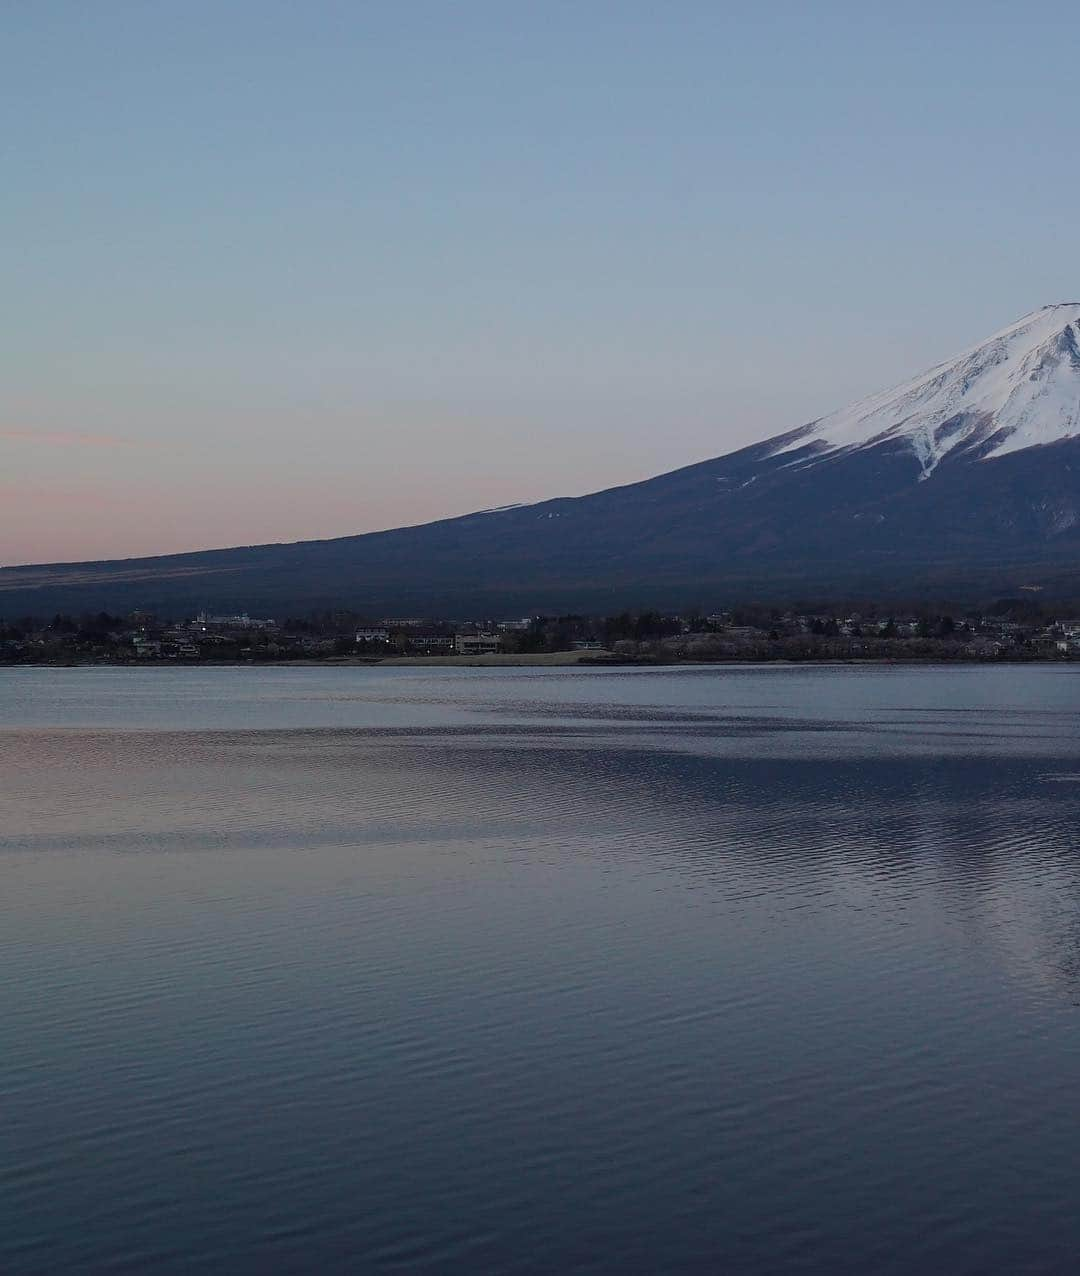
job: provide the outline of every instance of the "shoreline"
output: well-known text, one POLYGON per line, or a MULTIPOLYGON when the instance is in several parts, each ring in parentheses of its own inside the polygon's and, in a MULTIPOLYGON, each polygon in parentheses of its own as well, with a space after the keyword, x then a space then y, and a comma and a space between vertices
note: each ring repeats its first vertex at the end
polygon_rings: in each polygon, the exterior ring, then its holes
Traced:
POLYGON ((935 666, 947 668, 1048 665, 1066 667, 1080 664, 1078 658, 1060 657, 1013 658, 1001 657, 947 659, 940 656, 834 657, 798 659, 784 658, 664 659, 618 656, 610 652, 573 652, 395 657, 335 656, 320 659, 268 660, 191 660, 167 659, 139 661, 76 660, 64 661, 26 661, 0 664, 0 670, 101 668, 141 670, 219 668, 425 668, 536 668, 629 669, 717 668, 935 666))

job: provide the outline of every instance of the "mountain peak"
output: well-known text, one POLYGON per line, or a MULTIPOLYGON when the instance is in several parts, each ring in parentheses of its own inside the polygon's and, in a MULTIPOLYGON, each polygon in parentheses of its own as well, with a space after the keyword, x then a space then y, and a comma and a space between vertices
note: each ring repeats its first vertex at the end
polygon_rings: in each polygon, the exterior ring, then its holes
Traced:
POLYGON ((801 453, 798 463, 809 463, 838 452, 906 440, 918 459, 926 479, 950 452, 975 451, 982 460, 1080 435, 1080 302, 1063 302, 1044 306, 916 378, 811 423, 776 451, 801 453))

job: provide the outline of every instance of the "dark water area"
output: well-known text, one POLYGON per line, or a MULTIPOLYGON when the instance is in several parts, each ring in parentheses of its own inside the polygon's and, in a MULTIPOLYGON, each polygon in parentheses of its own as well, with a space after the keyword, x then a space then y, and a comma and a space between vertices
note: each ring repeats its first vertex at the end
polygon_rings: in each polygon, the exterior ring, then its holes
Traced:
POLYGON ((1 1272, 431 1272, 1072 1273, 1080 1246, 1080 669, 1004 668, 38 670, 0 670, 0 1264, 1 1272))

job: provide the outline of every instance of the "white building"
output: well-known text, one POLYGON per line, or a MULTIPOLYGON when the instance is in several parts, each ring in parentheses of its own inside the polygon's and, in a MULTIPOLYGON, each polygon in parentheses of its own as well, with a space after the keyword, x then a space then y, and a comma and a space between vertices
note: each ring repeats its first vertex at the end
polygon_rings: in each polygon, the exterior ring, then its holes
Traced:
POLYGON ((454 646, 454 638, 448 635, 439 635, 418 635, 410 636, 408 640, 410 646, 422 651, 435 652, 449 652, 454 646))
POLYGON ((476 634, 456 634, 454 641, 456 654, 468 655, 491 654, 500 652, 500 639, 497 634, 483 633, 476 634))
POLYGON ((237 629, 262 629, 275 627, 275 620, 254 618, 245 613, 230 615, 212 615, 203 610, 195 618, 195 624, 207 627, 237 629))

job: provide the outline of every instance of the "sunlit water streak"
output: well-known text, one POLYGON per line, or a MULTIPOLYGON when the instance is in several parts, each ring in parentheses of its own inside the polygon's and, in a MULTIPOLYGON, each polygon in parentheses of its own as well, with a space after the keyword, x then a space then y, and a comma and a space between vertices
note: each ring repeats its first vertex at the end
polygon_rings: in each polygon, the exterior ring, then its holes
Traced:
POLYGON ((438 670, 13 670, 0 672, 0 1034, 1 1269, 6 1273, 138 1271, 711 1272, 1071 1272, 1080 1246, 1080 1121, 1073 1098, 1080 1061, 1080 673, 1043 669, 438 670))

